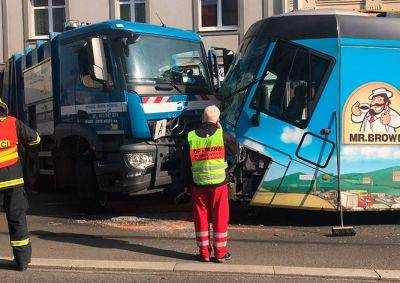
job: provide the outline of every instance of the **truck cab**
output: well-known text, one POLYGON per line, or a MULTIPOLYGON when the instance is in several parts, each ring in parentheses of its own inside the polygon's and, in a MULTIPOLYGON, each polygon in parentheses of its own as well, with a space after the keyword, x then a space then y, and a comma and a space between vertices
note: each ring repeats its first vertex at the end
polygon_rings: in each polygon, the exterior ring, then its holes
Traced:
POLYGON ((255 23, 246 34, 219 91, 222 96, 222 118, 225 129, 235 135, 244 148, 239 165, 232 172, 231 184, 234 198, 259 206, 336 211, 340 205, 345 209, 351 211, 398 209, 400 172, 398 165, 398 133, 400 126, 398 100, 400 87, 396 69, 399 63, 400 35, 397 28, 400 24, 398 19, 373 17, 358 13, 333 10, 300 11, 268 18, 255 23))
POLYGON ((83 202, 100 202, 107 193, 144 194, 157 192, 167 189, 179 189, 180 167, 179 157, 185 134, 201 121, 200 116, 205 106, 219 103, 219 97, 215 93, 204 48, 199 36, 193 32, 158 26, 115 20, 81 27, 58 34, 52 34, 49 41, 39 43, 37 49, 29 50, 21 57, 21 75, 17 76, 16 83, 23 87, 24 112, 27 122, 39 131, 43 138, 42 147, 33 160, 39 160, 34 166, 43 175, 51 176, 57 187, 76 187, 83 202))

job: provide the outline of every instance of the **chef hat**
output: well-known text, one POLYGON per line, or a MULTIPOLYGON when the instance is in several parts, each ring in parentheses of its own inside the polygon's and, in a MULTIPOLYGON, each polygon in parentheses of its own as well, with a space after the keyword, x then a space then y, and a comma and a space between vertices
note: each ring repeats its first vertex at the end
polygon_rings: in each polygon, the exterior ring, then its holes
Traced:
POLYGON ((377 88, 379 89, 374 89, 369 97, 370 101, 371 100, 376 96, 379 95, 385 95, 389 98, 391 98, 393 95, 393 93, 387 89, 385 88, 377 88))

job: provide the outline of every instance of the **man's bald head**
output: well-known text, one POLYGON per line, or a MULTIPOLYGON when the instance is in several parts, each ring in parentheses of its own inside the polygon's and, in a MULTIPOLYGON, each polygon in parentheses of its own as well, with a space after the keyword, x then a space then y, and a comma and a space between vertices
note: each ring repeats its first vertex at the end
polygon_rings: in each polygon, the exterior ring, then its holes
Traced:
POLYGON ((216 124, 219 122, 220 116, 220 111, 218 107, 214 105, 210 105, 212 106, 207 106, 204 110, 203 116, 202 118, 203 122, 208 122, 216 124))

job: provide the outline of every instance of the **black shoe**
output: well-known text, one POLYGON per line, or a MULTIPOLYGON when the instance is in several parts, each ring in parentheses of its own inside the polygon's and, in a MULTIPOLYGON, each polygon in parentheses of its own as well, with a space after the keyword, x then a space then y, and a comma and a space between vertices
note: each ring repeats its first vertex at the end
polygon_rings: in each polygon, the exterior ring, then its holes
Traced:
POLYGON ((210 262, 210 258, 208 257, 202 257, 200 254, 199 256, 199 260, 202 262, 210 262))
POLYGON ((17 263, 17 270, 19 271, 23 271, 27 270, 29 263, 27 262, 25 263, 17 263))
POLYGON ((31 261, 32 249, 30 243, 29 245, 21 247, 13 247, 13 253, 15 261, 17 268, 17 270, 21 271, 25 271, 28 267, 28 266, 31 261))
POLYGON ((231 255, 229 252, 227 252, 224 257, 220 258, 216 258, 215 261, 218 263, 223 263, 231 259, 232 256, 231 255))

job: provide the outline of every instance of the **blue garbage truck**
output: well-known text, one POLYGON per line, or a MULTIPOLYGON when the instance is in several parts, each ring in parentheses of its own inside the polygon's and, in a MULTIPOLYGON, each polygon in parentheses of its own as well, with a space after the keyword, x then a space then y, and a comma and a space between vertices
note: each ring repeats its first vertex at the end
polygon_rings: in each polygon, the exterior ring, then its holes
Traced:
POLYGON ((56 187, 75 187, 85 209, 100 207, 104 204, 108 193, 147 194, 167 189, 174 190, 180 179, 179 159, 185 134, 200 122, 200 115, 206 106, 219 103, 219 97, 214 91, 214 83, 208 58, 200 37, 193 32, 153 25, 114 20, 80 27, 57 34, 51 34, 48 41, 38 42, 36 48, 26 50, 24 54, 15 54, 6 63, 1 82, 2 98, 9 106, 11 114, 26 122, 42 135, 42 145, 38 152, 31 152, 26 159, 28 182, 32 187, 41 183, 35 176, 50 177, 56 187))
POLYGON ((317 11, 300 11, 264 19, 251 26, 242 41, 235 58, 219 90, 222 100, 222 118, 225 129, 235 135, 245 149, 242 153, 241 162, 231 173, 231 197, 260 206, 314 210, 335 211, 341 208, 348 211, 391 210, 400 210, 400 19, 368 16, 350 11, 321 10, 317 11))

